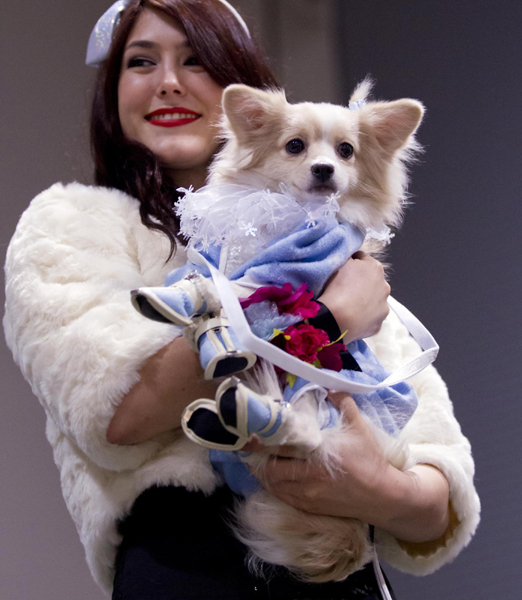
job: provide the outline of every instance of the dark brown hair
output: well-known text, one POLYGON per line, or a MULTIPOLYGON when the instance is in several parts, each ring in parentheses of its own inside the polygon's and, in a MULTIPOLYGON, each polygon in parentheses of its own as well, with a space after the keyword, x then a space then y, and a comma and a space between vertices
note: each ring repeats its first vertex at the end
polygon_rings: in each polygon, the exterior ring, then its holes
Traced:
POLYGON ((120 123, 118 112, 118 85, 123 54, 128 37, 137 19, 144 9, 151 8, 159 11, 176 20, 184 30, 192 49, 203 66, 215 82, 224 87, 233 83, 241 83, 260 88, 277 86, 275 78, 255 42, 248 35, 231 11, 218 0, 134 0, 127 7, 116 30, 108 57, 100 67, 97 77, 91 115, 91 147, 95 168, 94 176, 95 184, 122 190, 140 201, 140 213, 143 224, 149 228, 161 231, 169 238, 171 245, 170 257, 175 251, 179 222, 173 211, 173 204, 177 199, 176 185, 164 172, 152 152, 142 144, 125 138, 120 123))

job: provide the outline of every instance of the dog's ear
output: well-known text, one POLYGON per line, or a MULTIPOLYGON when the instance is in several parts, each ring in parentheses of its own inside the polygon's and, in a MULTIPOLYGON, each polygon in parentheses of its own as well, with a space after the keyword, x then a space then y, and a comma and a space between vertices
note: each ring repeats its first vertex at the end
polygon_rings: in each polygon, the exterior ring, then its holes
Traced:
POLYGON ((244 85, 234 84, 226 88, 223 95, 223 110, 231 129, 239 138, 256 137, 257 133, 262 134, 280 123, 284 113, 284 108, 287 103, 284 92, 280 90, 262 90, 244 85))
POLYGON ((360 118, 362 129, 369 128, 380 145, 387 153, 391 154, 414 143, 413 135, 420 124, 424 113, 424 107, 420 102, 410 99, 403 99, 391 102, 372 102, 361 108, 360 118))

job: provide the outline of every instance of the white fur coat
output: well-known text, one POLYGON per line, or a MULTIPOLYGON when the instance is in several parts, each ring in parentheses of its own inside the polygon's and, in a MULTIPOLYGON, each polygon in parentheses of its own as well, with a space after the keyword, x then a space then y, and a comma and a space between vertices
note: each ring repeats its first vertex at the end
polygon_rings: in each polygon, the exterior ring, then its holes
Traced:
MULTIPOLYGON (((145 319, 131 306, 129 290, 145 286, 162 285, 165 274, 186 261, 183 248, 165 265, 169 247, 166 237, 141 225, 137 200, 115 190, 73 184, 56 184, 35 198, 22 216, 8 250, 6 264, 6 306, 4 325, 6 338, 15 360, 47 413, 46 433, 60 472, 64 499, 78 530, 92 574, 107 594, 111 593, 115 556, 120 540, 115 523, 127 513, 138 495, 153 484, 172 484, 209 493, 221 483, 209 464, 207 451, 184 438, 181 433, 164 434, 151 441, 131 446, 119 446, 106 442, 106 430, 120 400, 138 380, 138 370, 144 361, 177 336, 174 328, 145 319)), ((480 504, 473 485, 474 466, 468 441, 463 435, 455 418, 445 384, 432 366, 411 380, 419 398, 419 407, 403 433, 415 462, 433 464, 445 474, 451 489, 452 520, 445 537, 427 544, 399 543, 384 531, 375 532, 381 558, 402 571, 420 575, 430 573, 456 556, 469 542, 479 522, 480 504)), ((394 314, 389 316, 379 334, 367 341, 387 369, 395 369, 420 351, 394 314)))

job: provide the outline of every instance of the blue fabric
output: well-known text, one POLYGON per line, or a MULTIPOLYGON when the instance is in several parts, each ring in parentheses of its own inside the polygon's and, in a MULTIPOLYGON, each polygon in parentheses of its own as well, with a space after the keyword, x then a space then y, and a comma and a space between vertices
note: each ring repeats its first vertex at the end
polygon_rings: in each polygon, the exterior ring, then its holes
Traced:
POLYGON ((174 295, 169 288, 164 287, 162 288, 155 288, 156 296, 166 304, 179 315, 186 317, 191 317, 194 313, 194 303, 188 293, 183 290, 177 290, 174 295))
MULTIPOLYGON (((409 383, 403 382, 364 394, 351 394, 362 413, 366 414, 370 420, 390 435, 397 437, 417 408, 418 402, 417 396, 409 383)), ((342 375, 351 381, 375 385, 385 380, 390 374, 381 364, 365 342, 361 340, 356 340, 347 345, 347 349, 352 355, 361 367, 363 372, 343 370, 342 375)))
MULTIPOLYGON (((236 281, 245 275, 264 285, 276 285, 281 286, 288 282, 296 289, 302 282, 307 282, 309 288, 316 297, 320 294, 329 278, 360 248, 364 240, 364 234, 358 229, 348 224, 340 224, 332 218, 311 224, 304 222, 290 235, 273 240, 266 249, 240 267, 230 275, 230 280, 236 281)), ((188 261, 185 265, 167 274, 164 285, 169 286, 185 277, 194 270, 206 277, 211 277, 208 268, 200 266, 188 261)), ((214 266, 218 268, 221 248, 217 246, 211 246, 206 250, 195 248, 214 266)))
POLYGON ((364 235, 359 229, 347 224, 342 225, 332 218, 312 224, 304 222, 290 235, 275 240, 262 252, 247 262, 231 274, 230 279, 236 280, 245 275, 264 285, 274 285, 281 286, 288 282, 295 288, 305 281, 316 297, 320 294, 329 278, 360 248, 364 240, 364 235))
POLYGON ((261 489, 261 485, 255 476, 251 474, 246 464, 241 459, 241 455, 246 453, 224 451, 220 450, 210 450, 209 455, 210 461, 215 471, 219 473, 224 479, 229 487, 234 493, 247 497, 253 493, 261 489))
MULTIPOLYGON (((410 384, 401 381, 401 383, 363 394, 351 394, 361 412, 368 416, 373 423, 393 437, 397 436, 416 410, 418 402, 417 397, 410 384)), ((363 340, 357 340, 347 345, 347 349, 362 368, 362 372, 343 369, 338 374, 350 381, 372 385, 376 385, 383 382, 390 374, 381 364, 363 340)), ((287 386, 284 391, 283 400, 290 403, 294 395, 305 385, 309 383, 305 378, 297 377, 293 386, 287 386)), ((333 409, 331 421, 324 428, 328 428, 334 425, 338 416, 338 411, 327 401, 328 408, 333 409)))
MULTIPOLYGON (((191 272, 195 271, 199 273, 205 277, 211 277, 210 273, 209 268, 196 265, 188 260, 186 264, 168 273, 165 277, 164 283, 167 288, 188 276, 191 272)), ((214 264, 212 260, 212 264, 214 264)))
POLYGON ((266 428, 270 421, 271 415, 271 409, 255 398, 255 396, 249 396, 247 402, 248 408, 247 410, 248 414, 247 419, 247 429, 249 433, 259 432, 266 428))
MULTIPOLYGON (((203 333, 198 340, 198 347, 200 362, 203 369, 206 370, 211 360, 216 357, 216 349, 208 337, 208 332, 203 333)), ((228 332, 232 342, 236 350, 246 351, 246 349, 237 337, 232 328, 228 327, 228 332)), ((219 342, 222 344, 223 348, 227 348, 219 331, 214 331, 219 342)))

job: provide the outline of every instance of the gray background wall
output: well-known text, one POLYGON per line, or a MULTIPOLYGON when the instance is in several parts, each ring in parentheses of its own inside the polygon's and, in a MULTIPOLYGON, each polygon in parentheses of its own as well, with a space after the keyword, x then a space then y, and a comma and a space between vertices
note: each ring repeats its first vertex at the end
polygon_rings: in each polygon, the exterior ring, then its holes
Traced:
MULTIPOLYGON (((521 526, 521 408, 519 403, 521 344, 520 206, 522 118, 519 108, 522 4, 509 0, 411 1, 371 0, 235 0, 248 21, 263 39, 292 100, 346 102, 354 83, 370 72, 377 79, 376 96, 388 99, 411 95, 422 100, 429 110, 419 136, 427 151, 413 172, 413 206, 391 249, 393 291, 430 327, 443 348, 437 364, 449 386, 458 419, 472 443, 477 464, 477 484, 483 505, 483 521, 471 546, 453 563, 428 578, 415 578, 388 570, 400 598, 479 600, 519 597, 522 585, 520 536, 521 526)), ((3 254, 21 213, 34 195, 57 180, 90 179, 86 124, 93 72, 83 66, 85 47, 92 26, 109 4, 106 0, 28 0, 2 3, 0 9, 0 70, 1 132, 0 197, 2 201, 0 244, 3 254)), ((44 413, 14 366, 8 350, 3 346, 0 377, 2 382, 0 540, 0 597, 7 599, 94 600, 103 597, 89 576, 78 537, 61 498, 59 479, 44 434, 44 413)))

